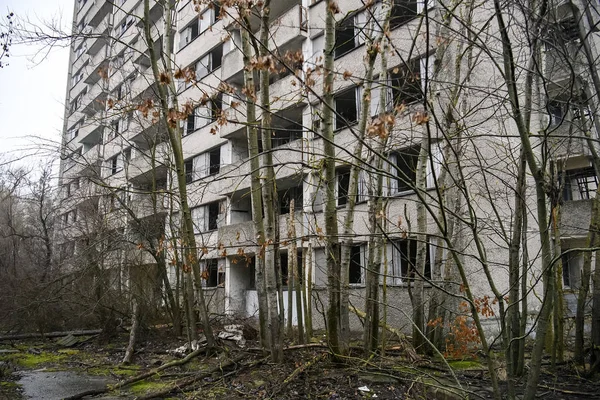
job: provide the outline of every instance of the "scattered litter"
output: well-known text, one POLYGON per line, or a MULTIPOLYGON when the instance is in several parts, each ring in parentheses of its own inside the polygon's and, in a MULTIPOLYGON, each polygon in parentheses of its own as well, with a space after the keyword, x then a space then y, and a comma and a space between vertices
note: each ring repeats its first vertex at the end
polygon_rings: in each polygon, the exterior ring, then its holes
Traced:
POLYGON ((57 340, 57 344, 64 347, 72 347, 79 343, 79 339, 74 336, 75 335, 70 334, 64 337, 57 340))
POLYGON ((185 344, 177 348, 172 350, 169 350, 166 352, 180 356, 183 356, 192 351, 194 351, 204 346, 207 342, 206 337, 202 336, 199 340, 195 340, 191 342, 191 351, 190 347, 189 343, 185 343, 185 344))
POLYGON ((362 392, 370 392, 370 389, 366 386, 361 386, 363 387, 359 387, 358 390, 362 392))
POLYGON ((224 330, 218 334, 218 338, 224 340, 230 340, 235 342, 239 347, 243 348, 246 344, 246 340, 243 333, 244 325, 233 325, 228 325, 224 326, 224 330))

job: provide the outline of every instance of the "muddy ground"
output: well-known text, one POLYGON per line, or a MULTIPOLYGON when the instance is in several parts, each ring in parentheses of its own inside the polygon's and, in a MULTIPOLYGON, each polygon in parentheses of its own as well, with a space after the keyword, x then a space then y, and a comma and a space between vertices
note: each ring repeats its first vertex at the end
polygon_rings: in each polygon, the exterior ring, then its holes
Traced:
MULTIPOLYGON (((219 351, 208 355, 203 353, 183 365, 165 369, 153 377, 89 398, 122 399, 145 398, 180 399, 356 399, 368 398, 389 399, 449 399, 460 398, 483 399, 492 398, 485 365, 473 360, 455 360, 450 363, 463 391, 456 391, 458 385, 444 362, 433 360, 409 360, 399 347, 391 344, 385 355, 365 361, 361 357, 360 348, 355 348, 351 357, 343 364, 332 362, 324 345, 315 342, 308 347, 295 347, 285 350, 285 362, 277 365, 272 363, 249 341, 243 350, 231 341, 219 341, 219 351), (169 391, 169 393, 151 397, 153 393, 169 391)), ((184 344, 184 340, 175 340, 165 331, 155 331, 148 335, 137 351, 132 365, 120 365, 127 343, 127 335, 123 334, 107 342, 95 337, 77 337, 77 343, 67 346, 58 343, 56 339, 0 342, 0 399, 14 399, 31 398, 48 399, 65 397, 75 393, 50 396, 50 384, 61 384, 62 373, 51 375, 45 394, 31 396, 31 392, 26 392, 28 383, 23 377, 31 377, 31 371, 70 371, 97 381, 99 377, 110 386, 182 358, 169 351, 184 344)), ((538 392, 542 399, 600 399, 600 378, 584 378, 583 372, 568 362, 552 370, 546 365, 538 392)), ((82 391, 93 387, 81 387, 82 391)))

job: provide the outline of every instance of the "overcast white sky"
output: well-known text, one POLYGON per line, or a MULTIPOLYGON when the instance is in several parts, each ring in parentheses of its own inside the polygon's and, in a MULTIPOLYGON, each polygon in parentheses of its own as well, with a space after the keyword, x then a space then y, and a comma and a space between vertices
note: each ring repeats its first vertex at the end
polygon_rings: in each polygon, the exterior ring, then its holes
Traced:
MULTIPOLYGON (((67 42, 59 46, 49 49, 31 45, 13 45, 10 50, 10 58, 1 60, 9 64, 0 70, 0 159, 16 158, 32 152, 36 147, 48 148, 48 141, 60 142, 66 89, 68 60, 69 54, 67 42)), ((19 18, 26 18, 41 25, 49 21, 58 21, 65 31, 69 31, 72 22, 73 0, 0 0, 0 13, 2 20, 11 11, 19 18)), ((35 157, 35 162, 39 162, 39 157, 35 157)))

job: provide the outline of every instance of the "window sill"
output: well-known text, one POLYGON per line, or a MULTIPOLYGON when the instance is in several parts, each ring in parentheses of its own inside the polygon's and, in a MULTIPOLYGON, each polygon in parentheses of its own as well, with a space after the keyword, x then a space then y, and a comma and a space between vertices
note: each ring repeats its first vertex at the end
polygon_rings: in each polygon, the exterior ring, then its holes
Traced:
POLYGON ((334 60, 337 60, 347 55, 360 48, 365 46, 365 44, 364 42, 357 45, 353 48, 346 51, 345 52, 338 55, 335 54, 335 48, 334 51, 334 60))

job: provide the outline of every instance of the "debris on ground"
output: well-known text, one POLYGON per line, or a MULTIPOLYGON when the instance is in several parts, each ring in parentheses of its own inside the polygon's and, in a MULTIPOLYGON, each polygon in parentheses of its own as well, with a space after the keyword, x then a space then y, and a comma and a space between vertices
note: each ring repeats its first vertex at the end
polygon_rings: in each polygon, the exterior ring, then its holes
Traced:
POLYGON ((246 340, 244 337, 244 325, 232 324, 224 326, 224 330, 219 333, 217 337, 222 340, 226 340, 235 342, 240 348, 244 348, 246 344, 246 340))

